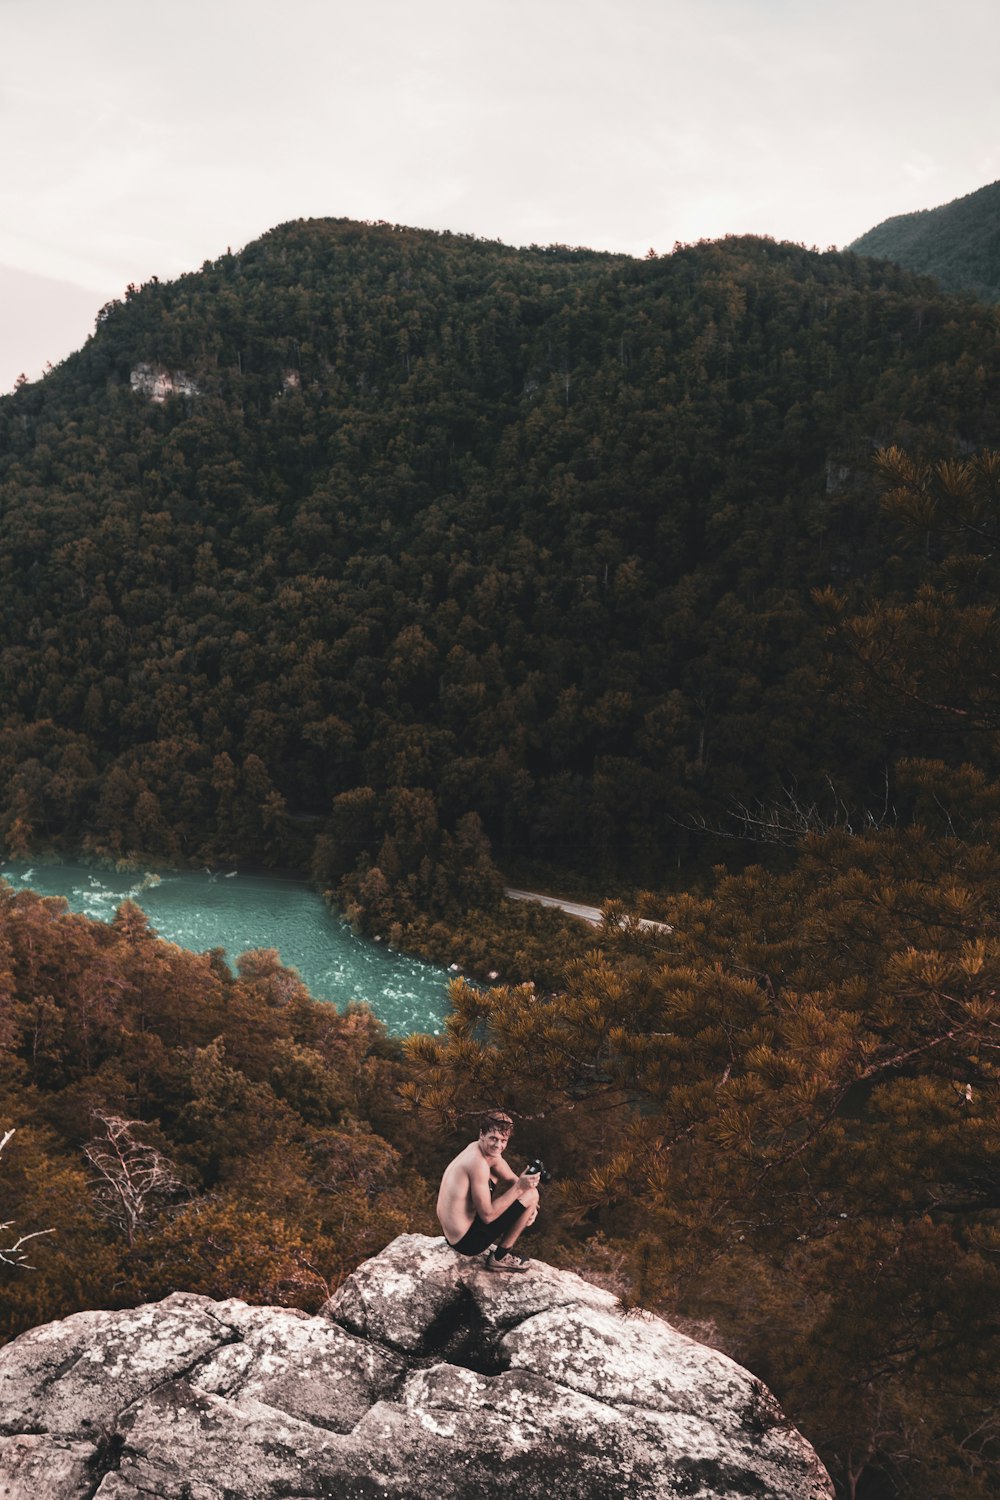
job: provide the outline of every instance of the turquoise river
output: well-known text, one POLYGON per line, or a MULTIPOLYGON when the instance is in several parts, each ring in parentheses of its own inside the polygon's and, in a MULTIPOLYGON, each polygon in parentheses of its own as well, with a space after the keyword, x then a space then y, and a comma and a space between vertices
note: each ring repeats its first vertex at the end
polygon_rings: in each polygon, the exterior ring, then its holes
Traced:
POLYGON ((344 1006, 350 1000, 365 1001, 395 1035, 419 1031, 439 1033, 446 1010, 448 973, 363 938, 328 909, 321 896, 296 880, 232 871, 122 873, 76 865, 12 862, 0 865, 0 875, 15 889, 29 888, 43 895, 64 897, 72 910, 109 922, 122 901, 129 898, 142 908, 160 937, 193 951, 224 947, 231 966, 241 953, 256 948, 276 948, 284 965, 295 968, 314 997, 344 1006))

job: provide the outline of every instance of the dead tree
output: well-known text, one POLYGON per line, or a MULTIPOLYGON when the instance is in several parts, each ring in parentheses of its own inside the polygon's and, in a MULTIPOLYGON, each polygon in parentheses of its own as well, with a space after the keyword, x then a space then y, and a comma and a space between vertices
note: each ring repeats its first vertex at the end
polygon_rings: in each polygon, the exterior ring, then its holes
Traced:
POLYGON ((125 1119, 95 1111, 93 1118, 103 1128, 103 1135, 96 1136, 82 1148, 98 1175, 92 1180, 99 1213, 122 1231, 130 1247, 134 1244, 136 1234, 156 1202, 175 1196, 183 1186, 172 1162, 155 1147, 138 1139, 133 1132, 143 1128, 143 1122, 125 1119))

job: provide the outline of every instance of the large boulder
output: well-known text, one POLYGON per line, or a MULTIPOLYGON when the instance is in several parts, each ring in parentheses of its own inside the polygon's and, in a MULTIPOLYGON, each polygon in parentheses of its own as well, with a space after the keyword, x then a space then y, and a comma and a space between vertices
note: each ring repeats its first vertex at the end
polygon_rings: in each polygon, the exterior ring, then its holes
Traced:
POLYGON ((8 1500, 304 1500, 333 1495, 348 1500, 515 1500, 604 1500, 683 1496, 690 1500, 829 1500, 833 1489, 813 1450, 786 1422, 766 1387, 735 1363, 649 1315, 624 1315, 611 1295, 570 1274, 537 1263, 524 1275, 487 1273, 482 1258, 462 1259, 438 1239, 407 1235, 361 1266, 317 1315, 183 1294, 131 1311, 82 1313, 23 1335, 0 1352, 0 1497, 8 1500))

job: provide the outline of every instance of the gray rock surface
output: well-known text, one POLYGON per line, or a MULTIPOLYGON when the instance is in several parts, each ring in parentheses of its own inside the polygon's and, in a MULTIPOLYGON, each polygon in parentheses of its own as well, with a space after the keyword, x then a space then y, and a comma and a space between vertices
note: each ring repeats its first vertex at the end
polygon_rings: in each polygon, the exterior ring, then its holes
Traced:
POLYGON ((159 404, 164 403, 170 396, 179 395, 191 397, 201 394, 194 380, 181 371, 172 371, 161 365, 143 362, 133 368, 130 375, 131 388, 138 393, 146 396, 152 401, 159 404))
POLYGON ((316 1500, 329 1495, 348 1500, 543 1500, 668 1500, 830 1500, 833 1488, 812 1449, 784 1420, 770 1393, 749 1372, 652 1316, 624 1316, 612 1296, 575 1276, 537 1263, 524 1275, 492 1275, 481 1260, 457 1257, 441 1240, 407 1235, 361 1266, 317 1316, 179 1293, 155 1305, 118 1312, 88 1312, 30 1331, 0 1351, 0 1500, 316 1500))

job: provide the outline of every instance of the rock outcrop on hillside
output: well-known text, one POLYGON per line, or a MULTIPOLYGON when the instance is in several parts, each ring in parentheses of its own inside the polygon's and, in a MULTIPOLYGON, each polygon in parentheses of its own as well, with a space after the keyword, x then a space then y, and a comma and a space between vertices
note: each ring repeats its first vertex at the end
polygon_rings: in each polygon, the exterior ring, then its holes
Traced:
POLYGON ((139 394, 146 396, 155 403, 162 404, 169 398, 175 396, 193 397, 201 394, 196 382, 183 371, 172 371, 160 365, 141 362, 133 368, 130 375, 131 388, 139 394))
POLYGON ((360 1267, 317 1316, 182 1293, 134 1310, 83 1313, 28 1332, 0 1351, 0 1496, 15 1500, 306 1500, 312 1497, 460 1500, 688 1497, 692 1500, 828 1500, 833 1489, 813 1450, 786 1422, 769 1392, 749 1372, 651 1316, 623 1316, 613 1297, 573 1275, 539 1264, 523 1275, 490 1274, 481 1259, 462 1260, 438 1240, 407 1234, 360 1267))

